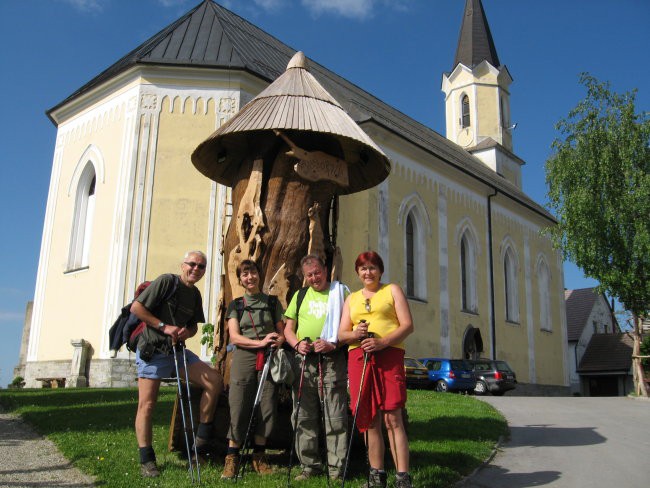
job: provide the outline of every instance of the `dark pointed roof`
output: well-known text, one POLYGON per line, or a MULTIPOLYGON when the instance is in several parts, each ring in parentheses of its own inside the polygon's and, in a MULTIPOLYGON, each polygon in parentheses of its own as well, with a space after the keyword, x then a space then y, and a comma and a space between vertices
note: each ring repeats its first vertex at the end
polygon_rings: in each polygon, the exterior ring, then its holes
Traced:
POLYGON ((595 288, 581 288, 583 289, 565 290, 565 302, 567 321, 567 335, 568 341, 575 341, 579 340, 588 319, 599 296, 595 288))
POLYGON ((632 365, 632 353, 634 340, 630 334, 626 333, 618 334, 594 334, 591 339, 588 345, 577 369, 578 373, 597 373, 628 372, 632 365))
MULTIPOLYGON (((293 49, 249 22, 211 0, 203 0, 200 4, 112 65, 46 113, 56 125, 53 113, 63 106, 129 69, 139 65, 191 67, 196 68, 243 70, 270 83, 284 72, 287 64, 297 50, 293 49)), ((554 223, 553 216, 514 185, 493 171, 477 158, 436 132, 412 119, 363 90, 349 81, 308 58, 311 73, 359 125, 372 121, 440 159, 461 172, 480 181, 554 223)))
POLYGON ((485 60, 489 62, 493 67, 499 68, 500 64, 493 39, 491 34, 485 13, 482 5, 481 0, 466 0, 463 18, 458 43, 455 59, 452 69, 452 72, 460 62, 468 68, 473 68, 485 60))

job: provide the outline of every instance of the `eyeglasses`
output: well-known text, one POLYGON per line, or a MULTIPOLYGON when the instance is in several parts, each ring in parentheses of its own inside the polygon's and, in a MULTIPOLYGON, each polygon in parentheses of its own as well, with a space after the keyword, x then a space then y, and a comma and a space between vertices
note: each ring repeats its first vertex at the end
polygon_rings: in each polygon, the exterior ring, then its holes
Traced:
POLYGON ((368 313, 372 312, 371 311, 371 307, 370 300, 368 297, 365 301, 365 308, 368 313))
POLYGON ((197 268, 200 270, 205 270, 206 266, 205 264, 199 263, 197 263, 192 261, 190 262, 184 262, 184 264, 185 264, 192 268, 196 267, 197 268))

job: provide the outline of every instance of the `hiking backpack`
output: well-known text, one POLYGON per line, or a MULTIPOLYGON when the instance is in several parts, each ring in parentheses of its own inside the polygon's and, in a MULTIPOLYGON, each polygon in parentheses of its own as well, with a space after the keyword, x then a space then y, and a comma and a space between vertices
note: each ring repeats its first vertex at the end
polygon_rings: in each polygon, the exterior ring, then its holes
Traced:
MULTIPOLYGON (((130 312, 133 301, 124 306, 121 310, 120 314, 110 329, 109 333, 110 349, 117 352, 122 346, 126 344, 127 351, 136 352, 139 335, 144 331, 146 323, 142 321, 134 314, 130 312)), ((175 275, 171 275, 174 277, 172 289, 162 300, 167 301, 175 294, 178 284, 179 278, 175 275)), ((152 283, 149 281, 143 281, 136 289, 134 296, 134 300, 152 283)))

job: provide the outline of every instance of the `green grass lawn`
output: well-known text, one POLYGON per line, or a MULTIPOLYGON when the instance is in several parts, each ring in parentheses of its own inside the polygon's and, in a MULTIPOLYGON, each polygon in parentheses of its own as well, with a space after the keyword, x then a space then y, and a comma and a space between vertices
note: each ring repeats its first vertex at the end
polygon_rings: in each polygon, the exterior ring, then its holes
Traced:
MULTIPOLYGON (((84 472, 96 477, 98 486, 109 487, 167 487, 186 486, 190 484, 186 461, 176 453, 167 450, 171 414, 176 391, 174 387, 163 387, 154 418, 154 446, 162 473, 161 478, 144 480, 140 477, 138 452, 133 428, 137 399, 137 389, 72 389, 0 390, 0 403, 5 411, 16 413, 55 443, 66 457, 84 472)), ((500 435, 506 434, 507 425, 503 417, 490 406, 471 397, 447 393, 409 390, 408 408, 411 461, 411 472, 414 478, 414 486, 422 488, 438 488, 448 487, 473 470, 488 457, 500 435)), ((279 473, 262 478, 248 470, 238 484, 248 487, 270 487, 287 486, 286 454, 270 458, 278 463, 279 473)), ((222 464, 201 467, 202 486, 231 486, 233 483, 219 480, 222 464)), ((364 466, 358 464, 352 468, 352 478, 345 483, 351 488, 361 485, 364 480, 364 466)), ((325 478, 292 483, 291 486, 313 488, 325 486, 325 478)), ((300 471, 294 466, 293 474, 300 471)))

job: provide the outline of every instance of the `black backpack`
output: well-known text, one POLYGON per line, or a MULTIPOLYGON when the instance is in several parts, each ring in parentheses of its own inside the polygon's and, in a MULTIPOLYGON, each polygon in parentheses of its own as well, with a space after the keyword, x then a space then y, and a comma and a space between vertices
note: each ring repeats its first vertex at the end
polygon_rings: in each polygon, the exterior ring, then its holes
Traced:
MULTIPOLYGON (((120 314, 111 327, 109 331, 109 337, 110 349, 117 352, 122 346, 126 344, 127 351, 136 352, 137 346, 138 338, 146 326, 136 315, 130 312, 132 301, 122 308, 120 314)), ((167 301, 175 294, 178 284, 179 278, 175 275, 171 275, 174 277, 172 289, 162 300, 167 301)), ((137 287, 134 296, 134 300, 152 283, 146 280, 137 287)))
MULTIPOLYGON (((278 300, 277 296, 273 295, 268 295, 268 300, 265 307, 261 310, 270 312, 274 325, 282 318, 280 317, 276 317, 276 311, 278 300)), ((237 312, 238 317, 238 321, 241 322, 242 315, 245 309, 244 301, 243 297, 239 297, 234 300, 235 304, 235 309, 237 312)))

